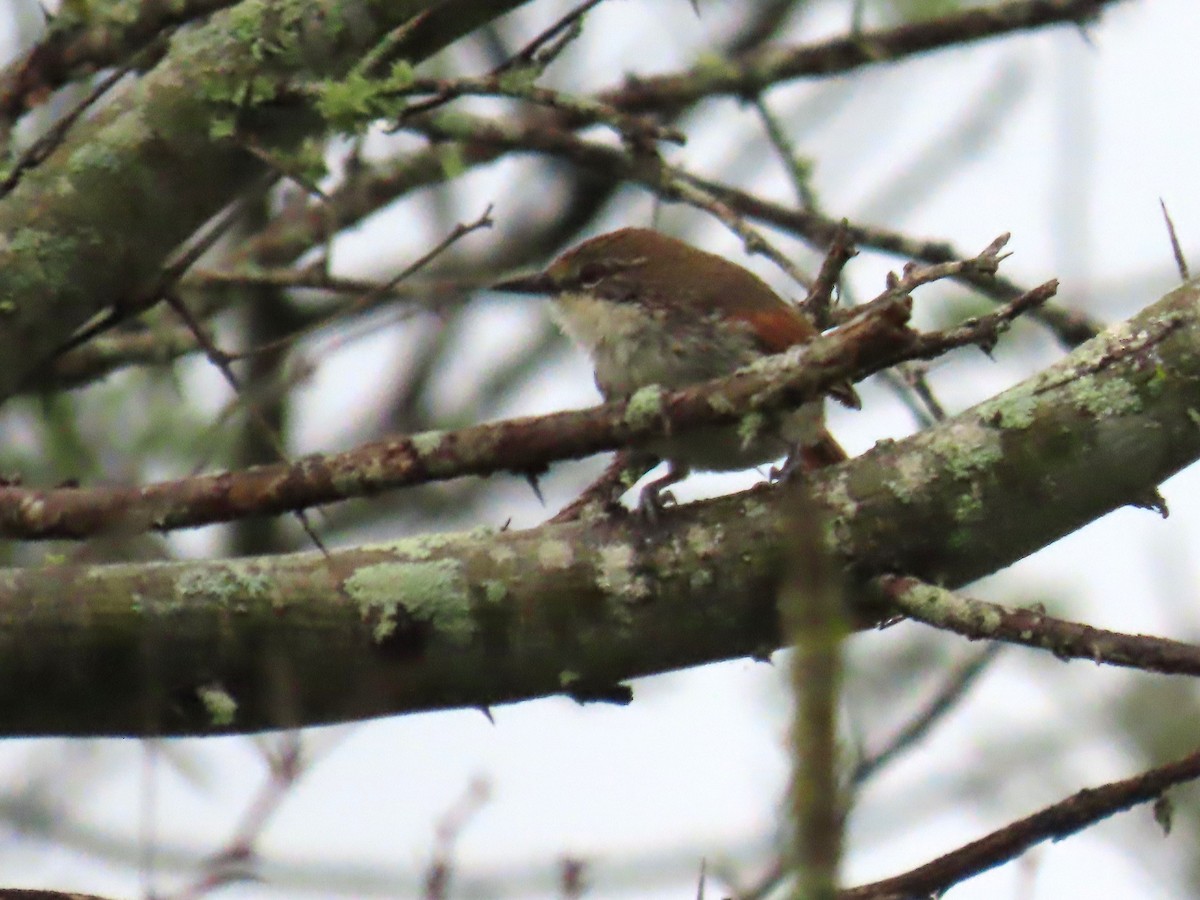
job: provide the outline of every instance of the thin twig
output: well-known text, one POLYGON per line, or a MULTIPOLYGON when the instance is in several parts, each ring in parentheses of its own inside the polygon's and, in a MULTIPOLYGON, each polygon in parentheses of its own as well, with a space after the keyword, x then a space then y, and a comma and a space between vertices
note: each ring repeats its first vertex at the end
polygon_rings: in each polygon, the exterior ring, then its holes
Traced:
MULTIPOLYGON (((218 371, 237 395, 242 398, 249 413, 268 441, 279 459, 286 463, 290 461, 278 433, 267 420, 257 402, 245 398, 240 380, 232 370, 230 356, 220 349, 204 326, 172 290, 163 295, 168 304, 192 333, 209 361, 218 371)), ((323 555, 328 556, 328 550, 303 509, 292 509, 292 513, 312 543, 323 555)))
POLYGON ((861 756, 850 773, 848 780, 851 787, 855 790, 876 773, 923 739, 965 696, 969 690, 1002 650, 1001 644, 991 644, 961 663, 948 673, 935 696, 875 752, 861 756))
POLYGON ((58 120, 19 157, 0 183, 0 198, 13 190, 25 172, 44 161, 62 142, 71 128, 87 111, 133 69, 133 63, 118 68, 101 78, 89 93, 58 120))
POLYGON ((549 520, 548 524, 558 524, 576 520, 582 517, 589 508, 610 512, 619 507, 619 498, 658 462, 656 458, 626 450, 620 450, 602 474, 578 496, 549 520))
POLYGON ((352 302, 284 337, 225 357, 230 360, 238 360, 257 354, 277 351, 290 346, 305 336, 319 329, 326 328, 333 323, 375 306, 382 298, 389 296, 399 284, 421 270, 465 236, 484 228, 490 228, 495 223, 491 217, 492 206, 488 205, 484 212, 475 220, 465 224, 459 223, 440 241, 432 248, 386 281, 373 284, 362 295, 352 302))
POLYGON ((848 262, 857 255, 857 251, 849 238, 849 233, 844 221, 843 227, 836 232, 816 277, 800 307, 813 321, 821 331, 830 326, 834 291, 848 262))
POLYGON ((953 885, 1012 860, 1037 844, 1047 840, 1059 840, 1138 804, 1155 801, 1171 786, 1200 778, 1200 754, 1200 749, 1187 756, 1127 779, 1086 789, 901 875, 842 891, 838 894, 839 900, 910 900, 917 897, 940 896, 953 885))

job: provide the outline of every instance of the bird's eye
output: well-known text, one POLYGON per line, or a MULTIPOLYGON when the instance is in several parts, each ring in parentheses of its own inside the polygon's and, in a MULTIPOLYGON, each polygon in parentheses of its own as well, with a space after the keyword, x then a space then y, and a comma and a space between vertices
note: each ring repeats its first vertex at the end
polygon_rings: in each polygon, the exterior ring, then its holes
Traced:
POLYGON ((578 280, 581 287, 593 287, 603 279, 608 272, 607 268, 604 264, 597 262, 589 262, 583 264, 578 271, 578 280))

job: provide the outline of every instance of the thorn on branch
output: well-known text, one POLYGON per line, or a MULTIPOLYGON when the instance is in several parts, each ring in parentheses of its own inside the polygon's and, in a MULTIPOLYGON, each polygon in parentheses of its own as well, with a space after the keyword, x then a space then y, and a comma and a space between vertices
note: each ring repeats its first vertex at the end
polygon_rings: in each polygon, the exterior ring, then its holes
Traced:
POLYGON ((605 703, 614 705, 625 706, 629 705, 633 699, 633 690, 627 685, 619 683, 603 684, 577 682, 563 692, 580 705, 591 703, 605 703))
POLYGON ((1160 204, 1166 225, 1178 273, 1183 281, 1188 281, 1190 277, 1189 268, 1180 244, 1174 223, 1162 198, 1160 198, 1160 204))
POLYGON ((1169 518, 1169 510, 1166 502, 1160 491, 1155 488, 1136 498, 1130 505, 1136 508, 1143 509, 1147 509, 1156 512, 1164 519, 1169 518))
POLYGON ((545 506, 545 499, 541 490, 539 480, 540 474, 546 470, 543 469, 538 472, 529 471, 522 473, 524 477, 541 506, 545 506))

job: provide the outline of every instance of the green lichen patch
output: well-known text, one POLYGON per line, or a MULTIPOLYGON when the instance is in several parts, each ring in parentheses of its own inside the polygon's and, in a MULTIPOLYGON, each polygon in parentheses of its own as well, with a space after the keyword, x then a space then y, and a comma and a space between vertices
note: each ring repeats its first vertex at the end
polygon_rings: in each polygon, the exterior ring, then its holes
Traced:
POLYGON ((707 402, 711 409, 719 413, 733 413, 738 409, 728 396, 721 392, 717 392, 710 395, 707 402))
POLYGON ((488 547, 487 553, 490 559, 494 562, 500 564, 505 564, 514 561, 517 555, 512 546, 506 543, 496 543, 488 547))
POLYGON ((362 549, 367 552, 384 554, 403 561, 413 560, 417 561, 429 559, 446 548, 455 548, 463 542, 463 534, 454 532, 424 534, 398 540, 369 545, 365 545, 362 549))
POLYGON ((1105 379, 1093 378, 1082 378, 1073 385, 1072 392, 1079 405, 1096 418, 1105 418, 1140 412, 1143 405, 1142 401, 1134 387, 1126 381, 1119 378, 1110 377, 1105 379))
POLYGON ((345 581, 344 586, 347 593, 358 605, 364 620, 374 623, 373 636, 377 642, 382 642, 395 634, 402 611, 414 621, 432 626, 437 636, 459 646, 465 646, 474 638, 476 627, 471 612, 469 593, 459 565, 451 559, 433 562, 379 563, 362 567, 345 581))
POLYGON ((737 431, 742 449, 747 449, 758 441, 765 432, 767 425, 767 418, 763 413, 753 412, 742 417, 738 422, 737 431))
POLYGON ((833 513, 835 519, 851 519, 857 514, 859 505, 851 489, 849 474, 844 471, 839 471, 827 484, 823 499, 833 513))
POLYGON ((965 524, 977 521, 983 517, 984 509, 981 496, 977 485, 972 485, 971 489, 961 494, 954 500, 953 515, 955 521, 961 524, 965 524))
POLYGON ((420 457, 425 458, 438 454, 445 443, 446 431, 434 430, 417 434, 411 437, 411 443, 415 451, 420 457))
POLYGON ((246 608, 249 601, 269 596, 272 584, 271 578, 250 562, 232 561, 226 563, 201 565, 185 570, 175 582, 175 598, 181 604, 195 604, 215 602, 222 606, 242 610, 246 608))
POLYGON ((1018 389, 1014 389, 994 400, 980 406, 979 413, 982 420, 993 423, 1002 428, 1019 430, 1027 428, 1033 424, 1039 402, 1034 394, 1018 389))
POLYGON ((574 562, 574 550, 571 544, 562 540, 548 539, 539 543, 537 549, 537 558, 540 565, 544 568, 554 570, 564 570, 570 567, 574 562))
POLYGON ((662 419, 663 411, 663 403, 664 391, 661 386, 654 384, 643 387, 634 393, 627 404, 624 417, 625 422, 632 428, 640 430, 651 426, 662 419))
POLYGON ((504 582, 496 579, 488 579, 483 582, 484 596, 486 601, 491 604, 498 604, 503 602, 507 598, 508 592, 508 587, 504 582))
POLYGON ((597 559, 597 584, 605 592, 627 600, 639 600, 649 595, 650 590, 645 578, 636 572, 636 552, 631 545, 624 543, 616 543, 603 546, 600 550, 597 559))
POLYGON ((912 453, 901 453, 895 461, 895 465, 883 476, 887 478, 887 485, 892 494, 902 503, 911 503, 927 485, 930 473, 918 454, 912 453))
POLYGON ((234 723, 238 707, 238 703, 224 687, 214 683, 197 688, 196 694, 208 715, 210 724, 216 728, 229 727, 234 723))
POLYGON ((701 558, 708 558, 716 554, 722 537, 720 527, 716 526, 712 528, 697 524, 688 527, 685 538, 689 550, 695 555, 701 558))
POLYGON ((947 472, 957 479, 968 479, 990 469, 1002 460, 1003 452, 999 432, 978 422, 960 422, 932 433, 930 448, 942 461, 947 472))

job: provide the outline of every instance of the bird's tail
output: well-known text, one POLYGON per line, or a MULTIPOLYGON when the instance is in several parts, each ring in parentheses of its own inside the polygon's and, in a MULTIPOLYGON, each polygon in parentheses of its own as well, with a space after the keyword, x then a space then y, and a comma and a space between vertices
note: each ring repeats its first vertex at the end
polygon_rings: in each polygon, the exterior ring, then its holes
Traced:
POLYGON ((803 469, 809 471, 837 464, 848 459, 848 454, 827 430, 823 429, 815 442, 807 443, 801 447, 801 457, 803 469))

